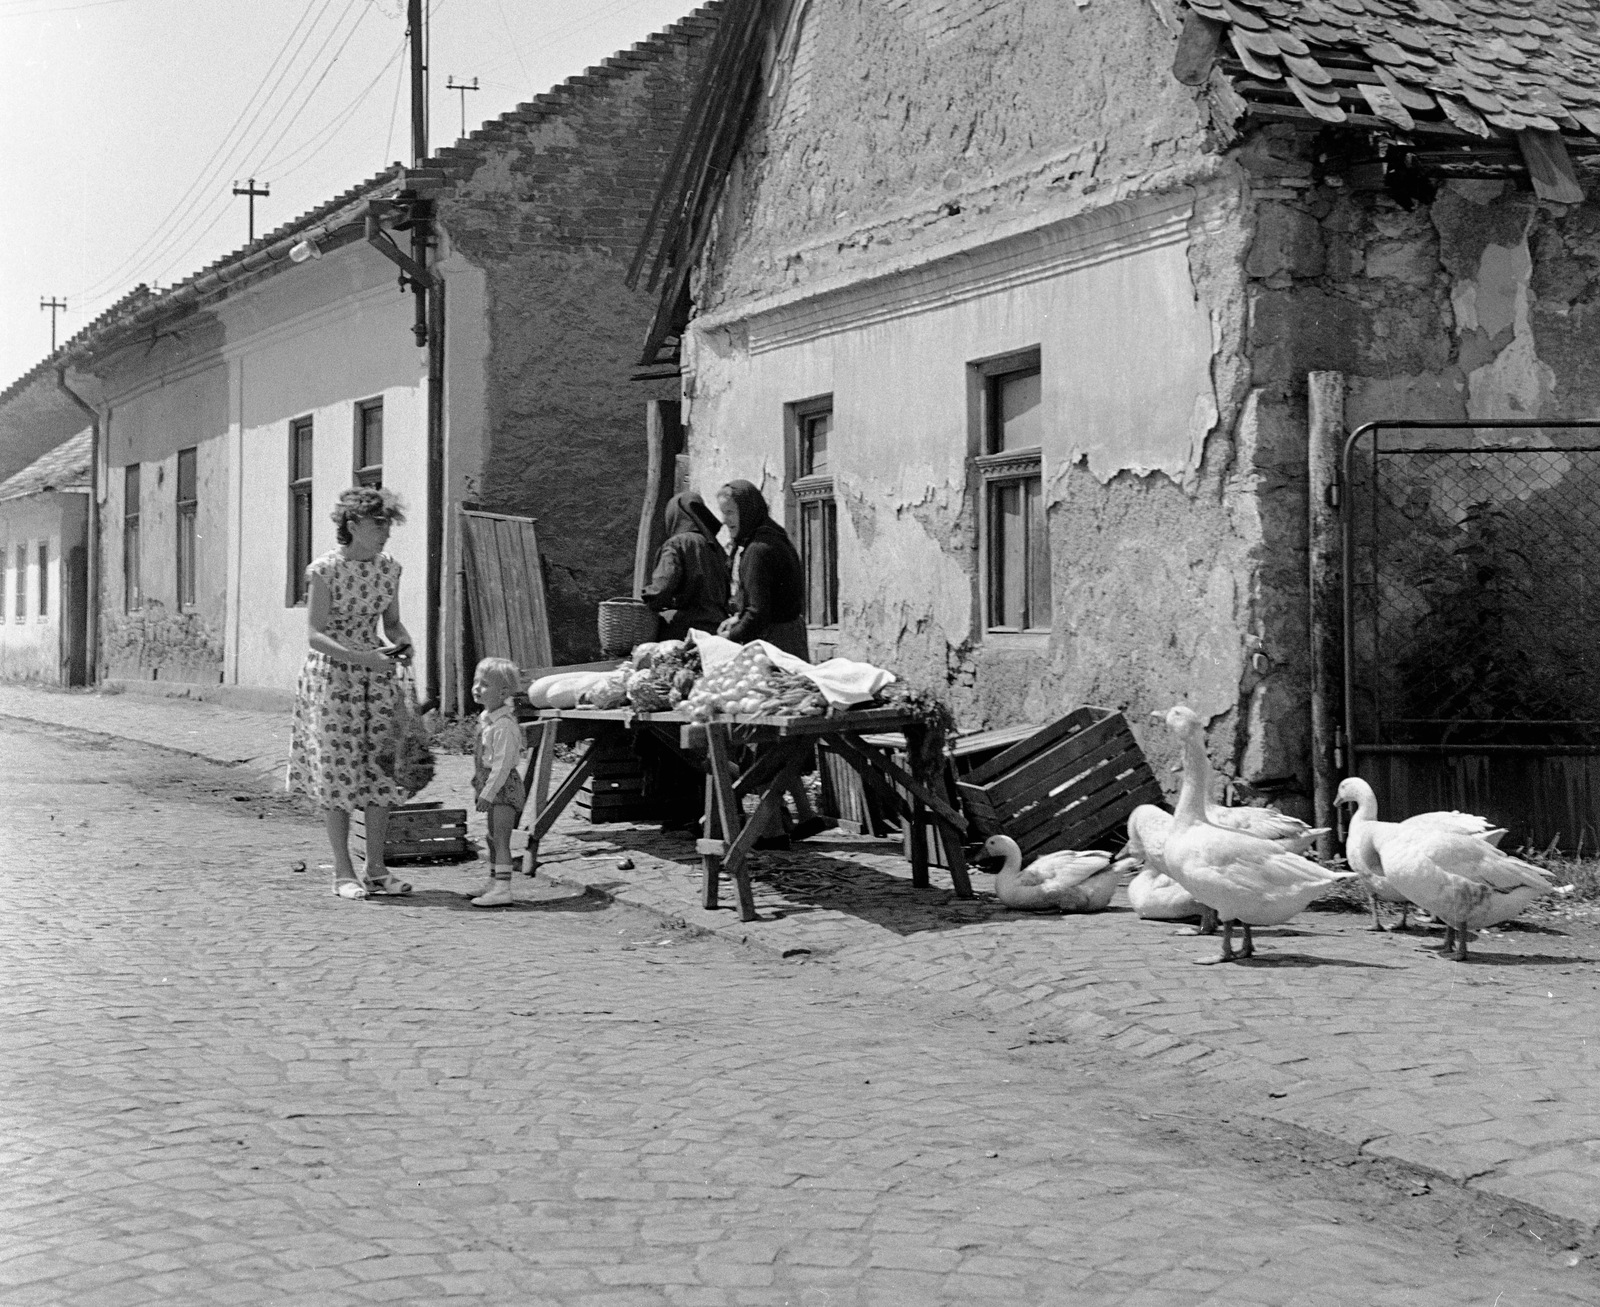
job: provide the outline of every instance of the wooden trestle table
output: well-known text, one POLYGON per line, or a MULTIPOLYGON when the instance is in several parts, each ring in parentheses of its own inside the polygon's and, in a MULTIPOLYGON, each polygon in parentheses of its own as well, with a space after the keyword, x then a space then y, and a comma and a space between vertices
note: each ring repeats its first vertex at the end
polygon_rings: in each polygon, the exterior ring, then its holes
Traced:
POLYGON ((645 732, 707 774, 703 837, 697 841, 703 876, 702 905, 709 910, 718 907, 719 881, 724 873, 733 881, 742 921, 757 919, 747 867, 748 855, 781 806, 786 792, 804 773, 812 746, 830 750, 859 773, 866 784, 894 804, 914 830, 910 846, 913 886, 928 886, 928 826, 944 828, 952 881, 957 897, 973 897, 960 844, 968 823, 946 797, 922 785, 880 748, 862 740, 863 734, 903 733, 914 751, 922 728, 913 714, 894 708, 857 709, 824 716, 732 716, 697 724, 679 712, 645 713, 622 709, 545 709, 523 725, 533 753, 525 775, 528 800, 518 824, 528 837, 523 870, 534 872, 539 842, 582 787, 594 764, 586 754, 550 794, 549 783, 556 744, 645 732), (746 819, 741 800, 757 794, 755 810, 746 819))

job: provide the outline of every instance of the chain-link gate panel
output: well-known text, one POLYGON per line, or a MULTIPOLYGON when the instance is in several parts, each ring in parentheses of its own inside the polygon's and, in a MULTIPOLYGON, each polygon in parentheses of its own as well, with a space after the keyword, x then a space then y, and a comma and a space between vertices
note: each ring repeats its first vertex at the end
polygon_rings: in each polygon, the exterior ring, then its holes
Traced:
POLYGON ((1463 786, 1483 805, 1498 806, 1549 807, 1512 796, 1556 785, 1572 792, 1563 812, 1522 823, 1532 837, 1555 821, 1568 839, 1597 822, 1589 807, 1586 756, 1600 748, 1600 423, 1445 424, 1395 422, 1365 426, 1347 442, 1342 477, 1344 544, 1345 728, 1352 770, 1385 776, 1404 817, 1427 794, 1437 806, 1465 806, 1463 786), (1570 758, 1551 770, 1550 758, 1570 758))

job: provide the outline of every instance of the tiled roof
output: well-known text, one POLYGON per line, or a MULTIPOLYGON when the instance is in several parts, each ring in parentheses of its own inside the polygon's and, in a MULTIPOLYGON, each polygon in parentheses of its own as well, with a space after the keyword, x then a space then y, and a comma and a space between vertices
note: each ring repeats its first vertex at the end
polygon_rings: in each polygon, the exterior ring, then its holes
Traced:
POLYGON ((90 486, 91 432, 86 430, 51 450, 0 484, 0 502, 45 492, 90 486))
POLYGON ((1436 131, 1484 137, 1534 130, 1561 132, 1590 147, 1600 135, 1600 0, 1186 0, 1193 13, 1220 26, 1223 65, 1238 92, 1250 103, 1296 108, 1329 123, 1380 121, 1406 131, 1436 131))

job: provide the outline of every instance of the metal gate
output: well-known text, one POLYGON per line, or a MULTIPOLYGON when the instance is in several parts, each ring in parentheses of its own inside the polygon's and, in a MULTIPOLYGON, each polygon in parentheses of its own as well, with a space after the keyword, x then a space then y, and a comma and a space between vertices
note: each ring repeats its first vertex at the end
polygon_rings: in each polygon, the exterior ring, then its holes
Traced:
POLYGON ((1480 813, 1511 829, 1505 847, 1558 845, 1567 851, 1600 849, 1600 421, 1394 422, 1366 423, 1346 440, 1341 468, 1345 767, 1374 784, 1381 816, 1399 818, 1426 810, 1455 809, 1480 813))

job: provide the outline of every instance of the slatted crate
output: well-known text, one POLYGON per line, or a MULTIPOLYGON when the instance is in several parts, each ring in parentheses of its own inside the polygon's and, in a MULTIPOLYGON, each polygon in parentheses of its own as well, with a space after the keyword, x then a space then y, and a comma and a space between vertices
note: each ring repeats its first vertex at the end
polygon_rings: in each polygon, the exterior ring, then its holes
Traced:
POLYGON ((966 813, 982 835, 1005 834, 1017 841, 1025 860, 1056 850, 1095 848, 1112 835, 1139 803, 1162 803, 1163 793, 1124 717, 1118 710, 1084 706, 1018 742, 956 781, 966 813))
POLYGON ((645 794, 645 761, 624 742, 612 742, 596 739, 588 747, 595 752, 593 769, 575 798, 575 807, 581 818, 595 824, 614 822, 650 820, 656 816, 656 806, 645 794))
POLYGON ((895 828, 888 805, 874 789, 864 784, 860 775, 849 763, 824 745, 818 748, 819 775, 821 784, 819 814, 835 819, 839 828, 851 834, 885 837, 895 828))
MULTIPOLYGON (((465 809, 445 808, 437 803, 397 805, 390 809, 385 838, 384 858, 386 863, 437 861, 466 861, 476 856, 467 839, 467 813, 465 809)), ((354 858, 359 861, 365 858, 366 838, 364 811, 354 810, 351 822, 351 840, 354 858)))

